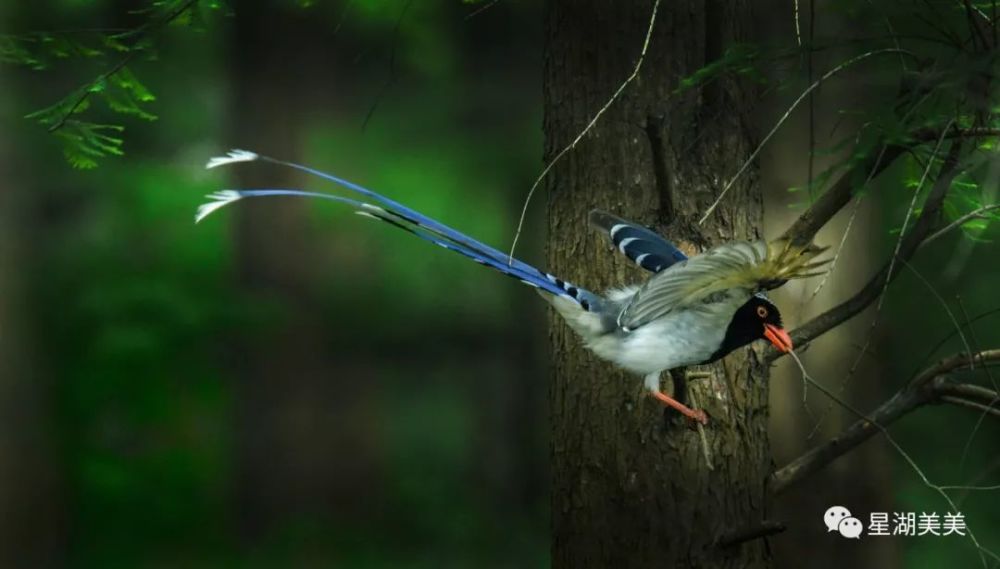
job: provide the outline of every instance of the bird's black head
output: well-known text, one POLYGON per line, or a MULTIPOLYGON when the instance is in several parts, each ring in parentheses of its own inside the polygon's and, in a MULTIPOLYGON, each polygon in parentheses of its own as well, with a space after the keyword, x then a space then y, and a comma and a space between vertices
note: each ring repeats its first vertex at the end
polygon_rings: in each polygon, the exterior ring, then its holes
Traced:
POLYGON ((726 355, 736 349, 759 339, 768 339, 779 351, 786 352, 792 350, 792 342, 789 336, 782 326, 781 316, 777 307, 762 295, 754 295, 736 311, 727 328, 723 342, 718 350, 714 353, 709 361, 714 361, 726 355))

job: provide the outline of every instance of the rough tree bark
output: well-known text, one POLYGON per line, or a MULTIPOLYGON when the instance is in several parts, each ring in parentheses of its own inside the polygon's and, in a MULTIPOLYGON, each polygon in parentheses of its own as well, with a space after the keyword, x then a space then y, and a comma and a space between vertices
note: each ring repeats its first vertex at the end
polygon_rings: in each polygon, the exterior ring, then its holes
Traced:
MULTIPOLYGON (((767 434, 767 372, 758 353, 744 349, 711 368, 712 379, 692 381, 691 391, 712 417, 705 433, 714 469, 708 467, 698 432, 679 422, 665 427, 660 406, 643 395, 640 378, 621 373, 587 353, 564 323, 554 322, 551 333, 554 373, 551 392, 553 559, 554 567, 769 567, 770 553, 762 538, 724 549, 715 543, 728 532, 758 525, 766 516, 765 481, 771 468, 767 434)), ((553 170, 548 178, 550 250, 547 258, 554 273, 595 290, 639 280, 639 272, 587 228, 587 214, 591 208, 603 208, 654 227, 691 252, 732 239, 758 237, 762 206, 754 168, 747 171, 704 225, 696 223, 752 150, 754 141, 746 115, 753 94, 746 85, 730 80, 719 80, 703 91, 670 96, 680 79, 720 56, 727 45, 744 40, 751 22, 749 1, 662 1, 650 47, 640 74, 594 128, 553 170)), ((648 25, 654 2, 609 3, 596 0, 551 0, 547 11, 544 83, 546 160, 570 143, 634 68, 648 25)))

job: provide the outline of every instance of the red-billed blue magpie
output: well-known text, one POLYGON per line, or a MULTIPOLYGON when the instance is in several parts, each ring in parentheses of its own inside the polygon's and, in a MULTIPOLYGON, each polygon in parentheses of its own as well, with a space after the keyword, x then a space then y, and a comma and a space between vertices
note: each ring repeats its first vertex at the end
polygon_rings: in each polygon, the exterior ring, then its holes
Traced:
POLYGON ((601 296, 540 270, 384 196, 353 183, 309 167, 236 149, 227 155, 210 159, 208 169, 237 162, 264 161, 297 169, 331 181, 371 201, 366 202, 342 196, 291 189, 224 190, 206 196, 211 200, 197 208, 196 223, 225 205, 244 198, 271 196, 315 197, 348 204, 360 215, 386 222, 420 238, 460 254, 538 289, 595 354, 645 378, 645 384, 652 396, 690 418, 703 423, 708 419, 703 411, 692 409, 660 391, 660 375, 663 371, 691 365, 711 363, 757 339, 767 339, 780 351, 791 351, 793 342, 782 326, 778 309, 762 292, 780 286, 790 279, 811 276, 826 262, 814 262, 814 258, 825 249, 814 246, 794 247, 784 242, 730 242, 688 259, 677 247, 650 230, 601 211, 591 212, 591 224, 607 235, 613 245, 636 264, 654 274, 643 284, 612 290, 601 296))

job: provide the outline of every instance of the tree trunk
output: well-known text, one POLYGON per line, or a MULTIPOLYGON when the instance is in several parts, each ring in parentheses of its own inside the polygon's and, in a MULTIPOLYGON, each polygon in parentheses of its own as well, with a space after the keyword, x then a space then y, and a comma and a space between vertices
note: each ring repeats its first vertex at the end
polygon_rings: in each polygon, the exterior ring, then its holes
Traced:
MULTIPOLYGON (((767 373, 755 351, 742 349, 710 368, 713 378, 691 382, 691 393, 711 417, 704 433, 714 469, 709 467, 698 432, 678 420, 665 425, 660 405, 644 395, 641 379, 613 369, 583 349, 579 340, 562 322, 554 322, 551 332, 554 372, 552 387, 552 469, 553 563, 554 567, 769 567, 770 553, 762 538, 724 549, 714 545, 725 533, 757 525, 766 518, 765 479, 771 468, 767 430, 767 373)), ((703 226, 698 221, 754 147, 747 114, 753 94, 746 85, 731 79, 716 80, 707 89, 670 96, 680 79, 721 56, 725 46, 744 40, 751 22, 749 1, 672 1, 661 3, 652 39, 641 73, 590 132, 551 172, 547 184, 549 196, 550 266, 556 274, 595 290, 640 280, 640 273, 587 227, 588 210, 599 207, 656 228, 691 253, 725 241, 759 237, 762 204, 754 167, 745 172, 703 226)), ((546 161, 573 140, 633 69, 649 24, 653 1, 618 4, 592 0, 551 0, 548 6, 544 82, 546 161)), ((664 390, 671 384, 665 373, 664 390)))

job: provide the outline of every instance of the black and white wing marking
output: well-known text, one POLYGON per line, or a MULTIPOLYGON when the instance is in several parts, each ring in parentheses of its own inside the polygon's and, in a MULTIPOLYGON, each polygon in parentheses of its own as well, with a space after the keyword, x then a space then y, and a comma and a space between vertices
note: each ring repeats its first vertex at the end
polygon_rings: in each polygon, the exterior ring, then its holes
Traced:
POLYGON ((607 235, 615 247, 640 267, 654 273, 658 273, 671 266, 688 258, 671 243, 656 233, 637 224, 623 219, 606 212, 594 209, 590 214, 590 223, 594 227, 607 235))

